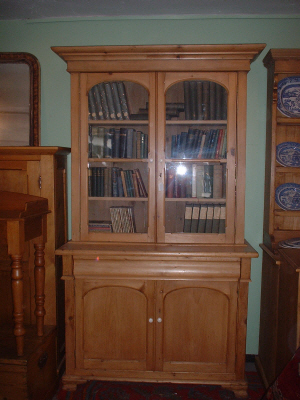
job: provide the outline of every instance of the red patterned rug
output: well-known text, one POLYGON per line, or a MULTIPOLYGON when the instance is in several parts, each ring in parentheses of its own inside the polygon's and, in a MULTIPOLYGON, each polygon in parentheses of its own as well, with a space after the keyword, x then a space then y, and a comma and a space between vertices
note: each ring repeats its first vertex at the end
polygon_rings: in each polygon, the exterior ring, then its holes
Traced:
MULTIPOLYGON (((216 385, 199 385, 152 383, 105 382, 99 381, 88 381, 87 383, 79 385, 75 392, 65 391, 60 388, 53 400, 186 400, 190 399, 201 400, 227 400, 236 399, 232 391, 228 390, 216 385)), ((260 400, 265 391, 257 372, 246 372, 247 377, 249 384, 247 400, 260 400)))

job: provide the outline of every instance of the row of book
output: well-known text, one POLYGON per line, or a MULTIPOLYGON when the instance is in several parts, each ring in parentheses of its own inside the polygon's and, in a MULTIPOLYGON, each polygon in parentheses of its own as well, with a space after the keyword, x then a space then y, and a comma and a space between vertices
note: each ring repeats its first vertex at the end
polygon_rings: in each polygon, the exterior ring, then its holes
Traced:
POLYGON ((114 82, 103 82, 96 85, 91 88, 88 94, 88 98, 89 120, 129 120, 130 116, 129 112, 126 92, 124 82, 120 81, 114 82))
POLYGON ((147 190, 143 180, 139 169, 127 170, 117 167, 90 167, 88 170, 88 193, 90 197, 148 197, 147 190))
POLYGON ((119 129, 117 128, 108 128, 97 125, 89 125, 89 158, 123 158, 144 159, 148 158, 148 134, 137 130, 133 128, 127 128, 123 127, 119 129))
POLYGON ((227 120, 227 92, 225 88, 219 84, 211 81, 184 81, 184 97, 185 119, 188 120, 227 120))
POLYGON ((185 207, 185 211, 183 233, 225 233, 226 208, 225 204, 193 204, 187 203, 185 207))
POLYGON ((202 130, 195 128, 191 128, 187 131, 179 133, 181 134, 172 135, 171 140, 171 158, 180 159, 219 159, 226 158, 227 152, 227 133, 226 129, 218 129, 202 130))
POLYGON ((166 171, 166 192, 165 194, 167 198, 224 198, 226 195, 226 164, 202 164, 194 163, 185 165, 178 164, 168 164, 166 171))
POLYGON ((133 207, 131 206, 112 206, 111 208, 110 206, 110 211, 112 226, 112 231, 115 233, 135 233, 136 229, 135 228, 135 224, 133 211, 133 207))

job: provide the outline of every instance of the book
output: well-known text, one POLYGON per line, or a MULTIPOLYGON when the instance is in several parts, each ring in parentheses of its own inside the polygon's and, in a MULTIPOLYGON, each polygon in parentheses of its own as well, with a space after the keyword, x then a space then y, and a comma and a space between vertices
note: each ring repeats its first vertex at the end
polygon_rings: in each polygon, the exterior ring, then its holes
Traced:
POLYGON ((210 120, 215 120, 216 118, 216 83, 212 81, 210 81, 209 90, 209 106, 210 120))
POLYGON ((132 128, 128 128, 127 131, 127 135, 126 152, 126 158, 132 158, 133 154, 133 135, 134 129, 132 128))
POLYGON ((191 233, 197 233, 198 231, 198 227, 200 211, 200 205, 198 204, 194 204, 193 207, 192 211, 191 226, 191 233))
POLYGON ((134 169, 134 171, 136 175, 138 185, 139 193, 139 197, 148 197, 148 193, 145 185, 143 180, 139 169, 137 168, 138 169, 134 169))
POLYGON ((196 197, 199 198, 205 197, 204 193, 205 191, 204 181, 205 179, 205 166, 202 164, 197 164, 196 167, 196 197))
POLYGON ((221 120, 222 118, 222 91, 223 87, 219 84, 216 84, 215 93, 215 119, 217 120, 221 120))
POLYGON ((131 206, 111 206, 110 209, 111 221, 112 225, 112 229, 114 233, 134 233, 135 231, 135 224, 134 220, 133 207, 131 206))
POLYGON ((120 128, 120 151, 119 149, 120 158, 126 158, 127 144, 127 128, 120 128))
POLYGON ((121 108, 121 104, 118 91, 117 84, 116 82, 110 82, 111 91, 112 95, 114 108, 117 121, 118 120, 123 120, 123 116, 121 108))
POLYGON ((89 231, 96 232, 112 232, 112 225, 111 221, 97 221, 91 220, 88 225, 89 227, 89 231))
POLYGON ((103 113, 104 118, 105 120, 109 120, 110 119, 108 106, 107 99, 104 86, 104 83, 102 82, 97 85, 97 88, 100 94, 101 102, 103 113))
POLYGON ((221 164, 214 164, 213 167, 213 193, 212 197, 215 198, 222 198, 222 191, 223 187, 222 183, 223 173, 223 169, 221 164))
POLYGON ((94 87, 90 89, 90 90, 93 94, 95 104, 96 114, 96 119, 99 120, 103 120, 104 118, 103 109, 101 101, 101 98, 98 85, 95 85, 94 87))
POLYGON ((191 225, 192 213, 193 205, 191 204, 186 204, 185 209, 184 219, 184 223, 183 232, 186 233, 190 233, 191 231, 191 225))
POLYGON ((203 81, 202 85, 203 87, 203 119, 205 120, 209 120, 210 113, 209 112, 210 103, 209 100, 209 81, 203 81))
POLYGON ((201 120, 203 120, 203 95, 202 90, 203 92, 202 85, 202 81, 197 81, 196 90, 197 107, 196 114, 196 119, 201 120))
POLYGON ((172 166, 168 165, 166 171, 166 197, 168 198, 172 198, 174 197, 175 179, 176 171, 174 166, 172 166))
POLYGON ((212 228, 212 233, 219 233, 220 218, 220 214, 221 206, 219 204, 215 204, 214 207, 213 215, 212 228))
POLYGON ((206 223, 205 226, 205 233, 212 233, 212 228, 213 216, 214 208, 212 204, 208 204, 207 207, 206 223))
POLYGON ((112 92, 110 82, 104 82, 104 88, 106 96, 108 108, 109 114, 109 119, 114 120, 116 120, 116 111, 114 105, 112 92))
POLYGON ((184 88, 184 102, 185 116, 185 120, 190 120, 191 118, 190 100, 190 88, 189 81, 185 81, 183 82, 184 88))
POLYGON ((213 194, 213 165, 206 165, 208 164, 204 165, 204 188, 203 197, 207 198, 211 198, 213 194))
POLYGON ((190 87, 189 91, 190 99, 190 115, 192 120, 196 120, 197 118, 197 82, 195 81, 190 81, 189 83, 190 87))
POLYGON ((198 229, 198 233, 204 233, 205 231, 206 222, 207 212, 207 204, 201 204, 199 215, 198 229))
POLYGON ((90 90, 88 93, 88 103, 89 119, 92 120, 96 120, 97 118, 97 114, 95 101, 94 96, 92 91, 90 90))
POLYGON ((225 204, 221 204, 220 209, 220 216, 219 229, 219 233, 225 233, 225 229, 226 215, 226 208, 225 204))
POLYGON ((121 107, 122 116, 124 120, 128 120, 130 119, 130 115, 128 107, 127 97, 125 87, 124 82, 120 81, 117 81, 117 88, 120 101, 121 107))

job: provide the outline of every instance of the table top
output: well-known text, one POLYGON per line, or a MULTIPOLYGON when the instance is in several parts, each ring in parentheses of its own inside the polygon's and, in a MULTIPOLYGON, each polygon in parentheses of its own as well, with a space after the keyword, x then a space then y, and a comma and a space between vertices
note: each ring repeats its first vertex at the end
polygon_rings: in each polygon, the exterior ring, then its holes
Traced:
POLYGON ((18 219, 36 216, 48 213, 48 199, 37 196, 14 192, 4 191, 0 191, 0 219, 18 219))

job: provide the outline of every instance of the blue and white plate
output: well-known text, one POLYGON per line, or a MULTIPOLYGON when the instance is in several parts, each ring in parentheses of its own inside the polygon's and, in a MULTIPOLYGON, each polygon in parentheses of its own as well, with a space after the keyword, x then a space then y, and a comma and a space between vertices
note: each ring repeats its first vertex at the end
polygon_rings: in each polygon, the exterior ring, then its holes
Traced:
POLYGON ((289 117, 296 118, 300 118, 300 76, 293 76, 282 79, 278 84, 277 93, 278 98, 277 101, 277 107, 282 114, 289 117))
POLYGON ((277 162, 284 166, 289 167, 300 167, 300 144, 296 142, 284 142, 276 146, 276 158, 277 162))
POLYGON ((275 200, 278 206, 284 210, 300 210, 300 186, 299 184, 291 183, 285 183, 287 184, 283 184, 276 188, 275 195, 275 200))
POLYGON ((299 237, 297 238, 293 238, 282 241, 278 243, 279 247, 284 248, 300 248, 300 239, 299 237))

